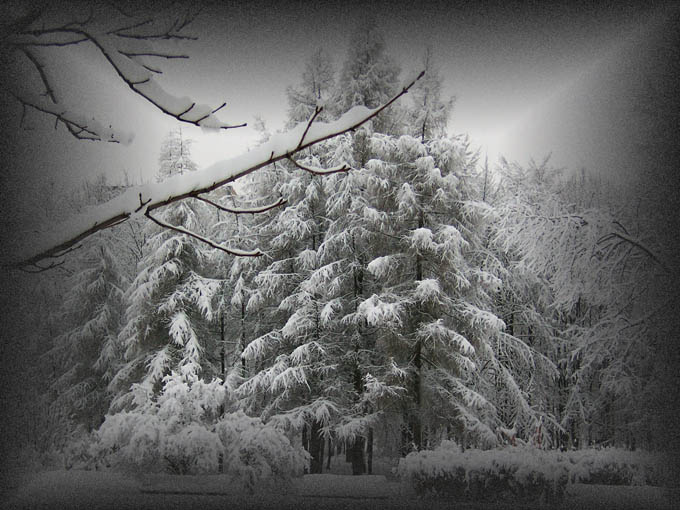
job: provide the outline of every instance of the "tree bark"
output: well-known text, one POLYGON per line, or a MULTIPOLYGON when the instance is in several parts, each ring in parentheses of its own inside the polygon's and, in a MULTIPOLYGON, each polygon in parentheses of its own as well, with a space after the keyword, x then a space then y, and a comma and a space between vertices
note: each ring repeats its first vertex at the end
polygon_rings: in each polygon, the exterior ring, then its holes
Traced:
POLYGON ((349 448, 352 467, 352 475, 362 475, 366 473, 366 466, 364 450, 365 444, 365 438, 362 436, 357 436, 349 448))
MULTIPOLYGON (((302 430, 301 434, 302 436, 302 444, 304 449, 308 452, 310 451, 310 447, 307 435, 307 424, 304 424, 302 430)), ((309 473, 309 467, 305 466, 304 471, 305 475, 309 473)))
POLYGON ((321 435, 321 430, 322 426, 321 422, 314 420, 311 425, 311 428, 309 442, 309 452, 311 457, 309 474, 318 474, 322 473, 323 463, 323 449, 324 443, 323 438, 321 435))
POLYGON ((326 469, 328 472, 331 468, 331 461, 333 454, 333 445, 332 436, 328 436, 328 447, 327 458, 326 469))
POLYGON ((367 446, 367 474, 372 475, 373 459, 373 428, 369 427, 368 433, 367 446))

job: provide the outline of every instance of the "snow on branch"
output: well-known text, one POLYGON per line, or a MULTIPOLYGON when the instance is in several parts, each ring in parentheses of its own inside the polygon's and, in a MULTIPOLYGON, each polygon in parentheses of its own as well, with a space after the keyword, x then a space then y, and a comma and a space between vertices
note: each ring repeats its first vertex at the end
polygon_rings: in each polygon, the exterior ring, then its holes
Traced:
POLYGON ((147 209, 145 216, 158 225, 164 228, 184 234, 194 238, 214 248, 231 255, 237 256, 254 257, 261 256, 262 252, 259 250, 254 250, 248 251, 232 248, 228 248, 200 235, 182 227, 172 225, 152 216, 147 209))
POLYGON ((232 208, 223 206, 201 196, 198 196, 193 198, 195 198, 204 202, 222 211, 234 214, 253 214, 265 212, 275 208, 286 204, 287 202, 284 198, 280 198, 275 202, 271 204, 263 206, 248 208, 232 208))
POLYGON ((327 169, 316 167, 312 167, 304 165, 296 161, 291 157, 287 159, 292 162, 296 167, 303 170, 316 175, 329 175, 335 173, 350 171, 350 167, 345 163, 327 169))
POLYGON ((56 125, 63 124, 74 137, 82 140, 120 142, 128 143, 132 135, 117 134, 83 112, 71 111, 60 101, 60 89, 63 85, 47 64, 50 59, 41 55, 42 50, 47 47, 61 48, 90 42, 122 81, 134 92, 142 97, 164 113, 182 122, 210 129, 227 129, 243 127, 245 123, 232 125, 221 121, 214 115, 227 104, 224 103, 216 108, 197 103, 189 98, 173 96, 164 90, 154 79, 154 74, 162 74, 161 69, 150 63, 150 59, 187 59, 187 55, 158 48, 160 42, 172 40, 193 40, 197 38, 182 33, 197 15, 188 12, 183 15, 168 19, 160 15, 142 19, 122 12, 117 8, 113 13, 103 4, 98 4, 86 19, 57 24, 38 13, 10 25, 11 31, 2 41, 3 49, 18 53, 37 73, 44 90, 40 93, 30 91, 31 87, 21 82, 10 85, 10 92, 25 109, 30 108, 53 117, 56 125))
MULTIPOLYGON (((639 241, 634 239, 628 235, 617 232, 612 232, 601 237, 597 242, 598 245, 609 242, 616 238, 620 240, 619 244, 625 242, 637 248, 645 253, 660 267, 667 273, 671 274, 671 271, 667 265, 654 254, 652 250, 639 241)), ((625 229, 617 221, 616 223, 625 231, 625 229)))
MULTIPOLYGON (((375 109, 370 109, 364 106, 355 106, 335 121, 300 124, 286 133, 274 135, 268 142, 253 150, 231 159, 222 161, 200 171, 174 176, 162 182, 132 187, 122 194, 110 201, 95 207, 63 224, 59 230, 46 233, 39 237, 22 239, 24 245, 19 247, 15 260, 7 265, 18 268, 32 266, 45 259, 57 256, 92 234, 123 222, 134 216, 147 216, 158 224, 158 219, 149 216, 154 210, 188 198, 204 199, 201 195, 208 193, 275 162, 291 158, 295 154, 315 144, 356 129, 376 116, 409 91, 425 73, 421 73, 385 104, 375 109)), ((225 248, 192 232, 183 232, 223 251, 225 248)), ((252 257, 255 252, 243 252, 252 257)), ((228 249, 236 254, 239 250, 228 249)))

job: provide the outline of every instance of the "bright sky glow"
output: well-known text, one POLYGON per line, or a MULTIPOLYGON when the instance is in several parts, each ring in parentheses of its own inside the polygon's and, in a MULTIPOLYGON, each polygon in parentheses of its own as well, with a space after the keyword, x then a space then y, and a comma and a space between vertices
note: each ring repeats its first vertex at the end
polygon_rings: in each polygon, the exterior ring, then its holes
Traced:
MULTIPOLYGON (((409 4, 387 10, 383 4, 373 7, 385 36, 387 50, 402 68, 402 76, 412 71, 427 44, 432 45, 444 82, 444 94, 458 97, 448 129, 451 134, 467 133, 494 164, 499 154, 522 163, 553 153, 553 164, 576 170, 584 165, 594 171, 618 171, 630 156, 612 141, 633 139, 636 126, 622 121, 631 118, 635 94, 644 88, 642 55, 651 51, 654 35, 669 29, 663 26, 674 8, 668 4, 646 10, 632 3, 616 9, 605 7, 581 11, 567 9, 512 9, 500 3, 488 9, 456 10, 446 2, 434 3, 427 9, 409 4)), ((306 58, 320 45, 331 53, 337 73, 343 64, 350 28, 366 14, 361 8, 315 8, 293 7, 282 12, 251 5, 225 7, 214 4, 194 24, 200 40, 185 44, 190 59, 163 63, 164 74, 158 80, 174 95, 190 95, 200 103, 215 105, 228 101, 220 116, 226 122, 248 122, 250 127, 209 134, 188 125, 186 135, 195 141, 192 154, 200 169, 254 147, 261 135, 253 128, 255 116, 263 117, 270 132, 280 131, 285 121, 287 106, 285 87, 299 83, 306 58)), ((134 183, 149 182, 156 173, 161 140, 178 122, 162 114, 121 84, 90 47, 53 48, 65 64, 59 71, 72 84, 73 102, 100 112, 102 117, 122 130, 135 132, 134 142, 128 147, 78 142, 36 114, 26 120, 31 131, 20 131, 15 149, 23 168, 18 175, 33 175, 39 186, 50 179, 74 186, 103 172, 113 183, 128 179, 134 183)))

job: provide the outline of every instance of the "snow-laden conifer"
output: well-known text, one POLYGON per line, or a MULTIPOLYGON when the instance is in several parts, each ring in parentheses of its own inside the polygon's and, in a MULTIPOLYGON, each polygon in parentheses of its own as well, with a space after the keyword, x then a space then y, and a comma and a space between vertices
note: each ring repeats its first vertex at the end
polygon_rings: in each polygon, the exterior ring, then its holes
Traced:
POLYGON ((64 314, 61 321, 66 330, 56 338, 53 346, 44 356, 59 371, 51 387, 56 398, 49 404, 65 415, 70 422, 89 431, 99 426, 107 412, 111 398, 106 388, 119 368, 121 349, 117 336, 120 328, 124 306, 123 298, 127 283, 115 255, 105 238, 92 243, 78 260, 77 270, 70 278, 68 291, 63 300, 64 314))

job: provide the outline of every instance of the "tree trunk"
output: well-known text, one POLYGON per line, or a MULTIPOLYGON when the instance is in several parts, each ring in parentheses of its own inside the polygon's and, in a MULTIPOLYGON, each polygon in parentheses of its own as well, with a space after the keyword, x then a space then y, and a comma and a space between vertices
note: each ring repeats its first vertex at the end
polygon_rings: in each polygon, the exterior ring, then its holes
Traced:
MULTIPOLYGON (((302 436, 302 444, 304 449, 308 452, 310 451, 310 447, 307 435, 307 425, 305 424, 304 423, 301 434, 302 436)), ((305 465, 304 469, 304 473, 307 474, 309 473, 309 467, 305 465)))
POLYGON ((331 468, 331 461, 333 454, 333 445, 332 436, 328 436, 328 446, 327 461, 326 468, 328 472, 331 468))
MULTIPOLYGON (((246 310, 245 296, 241 295, 241 353, 245 352, 246 346, 246 334, 245 330, 246 310)), ((246 378, 247 372, 246 359, 241 356, 241 376, 246 378)))
POLYGON ((368 433, 367 448, 367 474, 372 475, 373 459, 373 428, 369 427, 368 433))
POLYGON ((411 417, 411 430, 413 443, 418 451, 422 450, 422 446, 421 399, 421 379, 422 361, 421 356, 422 346, 420 341, 417 341, 416 345, 416 349, 414 357, 415 372, 414 377, 414 393, 415 409, 413 414, 411 417))
POLYGON ((322 473, 323 463, 323 450, 324 442, 320 432, 322 427, 321 422, 315 420, 312 422, 309 442, 309 452, 311 457, 309 474, 318 474, 322 473))
POLYGON ((366 467, 364 451, 365 443, 365 438, 362 436, 357 436, 354 441, 348 449, 350 453, 352 468, 352 475, 362 475, 366 473, 366 467))
MULTIPOLYGON (((226 347, 225 330, 224 319, 223 315, 220 315, 220 338, 221 350, 220 354, 221 366, 222 381, 224 382, 226 379, 226 347)), ((224 470, 224 456, 221 451, 218 456, 218 472, 223 474, 224 470)), ((224 404, 221 404, 219 408, 219 414, 221 418, 224 414, 225 410, 224 404)))
POLYGON ((406 423, 401 428, 401 456, 404 457, 410 453, 411 449, 411 445, 413 442, 413 431, 410 423, 406 423))

